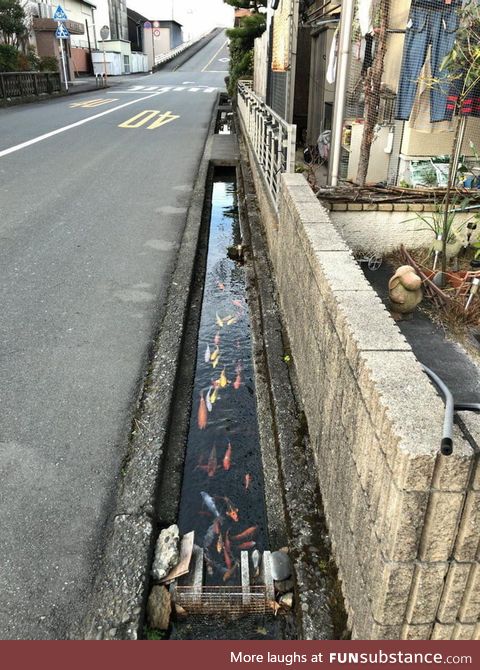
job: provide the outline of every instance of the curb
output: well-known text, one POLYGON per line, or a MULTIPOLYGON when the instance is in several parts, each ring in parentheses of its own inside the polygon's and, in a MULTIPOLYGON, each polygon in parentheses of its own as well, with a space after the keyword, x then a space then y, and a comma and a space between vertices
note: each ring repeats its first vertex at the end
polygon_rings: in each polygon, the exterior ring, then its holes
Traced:
POLYGON ((157 525, 155 503, 168 435, 167 430, 173 410, 172 400, 176 384, 184 333, 184 325, 188 314, 195 261, 199 239, 213 134, 215 129, 219 93, 212 104, 212 117, 199 167, 175 268, 170 285, 165 313, 154 341, 151 362, 144 379, 142 392, 134 416, 129 448, 122 471, 123 477, 102 561, 92 591, 92 601, 76 638, 82 639, 137 640, 141 634, 150 578, 149 574, 157 525))

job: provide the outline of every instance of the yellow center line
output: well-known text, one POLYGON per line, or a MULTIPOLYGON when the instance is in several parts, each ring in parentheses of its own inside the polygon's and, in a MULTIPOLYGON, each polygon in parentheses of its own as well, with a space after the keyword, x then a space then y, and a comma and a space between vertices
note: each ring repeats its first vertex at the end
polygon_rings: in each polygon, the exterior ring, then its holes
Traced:
POLYGON ((214 60, 225 46, 228 45, 228 40, 226 40, 224 44, 221 45, 221 46, 214 55, 211 59, 205 66, 201 71, 204 72, 214 60))

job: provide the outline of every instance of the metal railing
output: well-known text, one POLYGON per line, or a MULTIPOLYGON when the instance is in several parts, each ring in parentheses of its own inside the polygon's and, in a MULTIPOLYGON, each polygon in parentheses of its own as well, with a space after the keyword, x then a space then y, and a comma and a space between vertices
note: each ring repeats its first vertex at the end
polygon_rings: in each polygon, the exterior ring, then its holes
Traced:
POLYGON ((266 183, 274 205, 276 208, 280 185, 280 173, 285 172, 294 172, 295 168, 296 125, 287 123, 260 99, 253 91, 249 81, 239 81, 237 99, 239 115, 245 132, 248 138, 266 183))
POLYGON ((173 600, 190 614, 219 615, 238 617, 250 614, 261 614, 272 613, 271 604, 267 600, 266 586, 248 586, 246 589, 240 586, 175 586, 171 591, 173 600))
POLYGON ((6 73, 0 73, 0 99, 9 100, 7 99, 31 96, 37 96, 43 94, 49 94, 61 90, 60 73, 50 72, 8 72, 6 73))
POLYGON ((193 45, 197 43, 213 31, 210 30, 204 33, 192 40, 183 43, 171 50, 163 54, 157 55, 155 57, 155 66, 165 63, 171 60, 180 54, 193 45))

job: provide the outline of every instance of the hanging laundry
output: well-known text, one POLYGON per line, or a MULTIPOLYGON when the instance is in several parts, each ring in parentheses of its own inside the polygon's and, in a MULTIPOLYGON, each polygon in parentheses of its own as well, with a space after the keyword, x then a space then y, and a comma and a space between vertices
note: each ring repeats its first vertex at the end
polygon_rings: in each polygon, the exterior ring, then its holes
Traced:
POLYGON ((430 88, 429 83, 431 80, 431 61, 429 52, 419 78, 416 97, 412 110, 409 123, 411 128, 419 132, 433 134, 452 131, 454 127, 453 123, 448 120, 431 124, 430 119, 430 88))
POLYGON ((373 21, 374 5, 376 4, 376 0, 358 0, 358 4, 357 15, 358 20, 362 37, 364 37, 369 34, 373 33, 373 21))
POLYGON ((442 62, 453 47, 459 23, 458 9, 462 4, 462 0, 412 0, 408 23, 406 29, 399 86, 397 96, 395 118, 399 120, 409 120, 416 94, 419 76, 427 55, 428 47, 431 46, 431 71, 435 82, 430 91, 430 119, 432 123, 448 120, 447 108, 448 85, 445 80, 449 77, 447 71, 441 69, 442 62))
POLYGON ((326 75, 326 79, 329 84, 334 84, 336 77, 337 62, 338 54, 339 32, 339 27, 337 27, 334 33, 330 50, 327 69, 326 75))

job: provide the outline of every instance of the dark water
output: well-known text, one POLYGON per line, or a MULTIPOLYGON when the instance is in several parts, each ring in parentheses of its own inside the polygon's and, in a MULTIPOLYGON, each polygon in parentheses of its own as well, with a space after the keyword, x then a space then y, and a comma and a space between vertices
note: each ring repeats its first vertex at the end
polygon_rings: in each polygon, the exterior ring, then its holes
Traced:
POLYGON ((240 574, 239 567, 231 573, 226 571, 240 561, 240 549, 263 551, 268 548, 262 469, 259 443, 251 346, 249 313, 245 298, 245 274, 242 265, 227 257, 227 247, 240 242, 240 236, 234 174, 223 173, 214 178, 207 264, 198 343, 192 407, 180 506, 179 524, 181 533, 195 530, 195 543, 205 548, 207 584, 234 584, 239 582, 240 574), (252 527, 256 528, 245 539, 235 541, 235 536, 252 527), (210 497, 219 516, 202 499, 202 491, 210 497), (226 541, 230 543, 230 553, 221 547, 226 541), (217 355, 218 363, 214 368, 211 354, 217 355), (213 402, 208 412, 207 397, 213 402), (206 361, 207 345, 211 355, 206 361), (242 547, 243 542, 256 543, 242 547), (230 448, 230 463, 227 453, 230 448))

